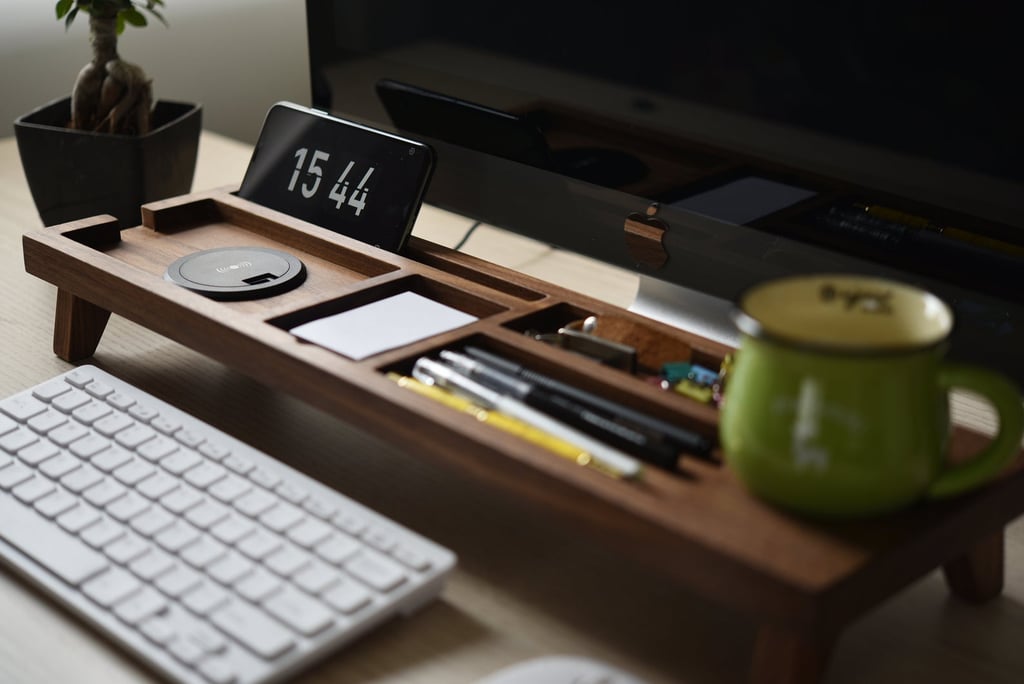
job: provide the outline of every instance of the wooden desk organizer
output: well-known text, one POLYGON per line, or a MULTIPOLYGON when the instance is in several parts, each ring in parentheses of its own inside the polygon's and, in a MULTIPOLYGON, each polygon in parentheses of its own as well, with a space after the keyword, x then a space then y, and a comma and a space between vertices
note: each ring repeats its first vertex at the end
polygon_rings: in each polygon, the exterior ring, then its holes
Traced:
MULTIPOLYGON (((817 682, 835 638, 847 623, 934 568, 943 567, 953 593, 978 602, 1000 594, 1003 578, 1003 527, 1024 510, 1024 476, 1019 465, 982 491, 947 503, 922 505, 884 519, 854 524, 820 525, 794 518, 751 498, 726 467, 683 457, 681 474, 648 468, 641 482, 618 481, 574 464, 395 385, 384 373, 393 370, 408 372, 416 357, 468 343, 491 349, 542 372, 715 437, 717 410, 523 335, 524 329, 557 327, 590 314, 616 313, 693 346, 696 360, 715 365, 730 349, 686 332, 648 321, 613 306, 415 238, 401 257, 242 200, 223 190, 152 203, 143 208, 143 225, 122 230, 111 217, 99 217, 30 232, 23 237, 26 271, 58 286, 53 349, 61 358, 75 362, 93 354, 112 311, 211 357, 271 387, 289 393, 423 457, 457 469, 551 511, 597 541, 651 564, 700 594, 749 614, 759 626, 750 679, 756 682, 817 682), (293 326, 409 289, 479 317, 469 326, 358 362, 298 340, 286 331, 293 326), (293 253, 305 263, 309 276, 299 288, 264 300, 216 302, 164 280, 164 270, 176 258, 201 249, 240 245, 274 247, 293 253)), ((954 436, 954 456, 971 452, 982 437, 958 428, 954 436)))

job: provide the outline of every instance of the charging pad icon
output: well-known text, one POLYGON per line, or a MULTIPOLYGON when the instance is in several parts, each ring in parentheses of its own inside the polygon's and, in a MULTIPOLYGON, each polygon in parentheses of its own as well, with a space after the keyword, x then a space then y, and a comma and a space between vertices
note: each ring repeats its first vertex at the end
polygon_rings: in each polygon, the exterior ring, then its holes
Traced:
POLYGON ((304 281, 306 272, 304 265, 299 259, 287 253, 272 249, 259 247, 224 247, 196 252, 177 259, 168 267, 165 275, 166 279, 188 289, 218 300, 238 300, 262 298, 282 293, 295 288, 304 281))

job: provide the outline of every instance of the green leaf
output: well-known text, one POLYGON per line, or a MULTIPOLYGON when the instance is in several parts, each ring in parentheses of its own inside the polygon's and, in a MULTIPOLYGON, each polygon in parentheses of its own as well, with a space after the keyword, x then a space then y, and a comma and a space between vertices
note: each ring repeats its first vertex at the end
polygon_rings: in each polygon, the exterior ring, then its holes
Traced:
POLYGON ((162 14, 152 7, 147 7, 147 11, 148 11, 160 21, 165 27, 169 25, 165 18, 162 15, 162 14))
POLYGON ((70 11, 74 0, 59 0, 56 4, 56 18, 60 19, 64 18, 66 14, 70 11))
POLYGON ((65 30, 68 30, 72 24, 79 11, 77 7, 76 7, 67 14, 65 21, 65 30))
POLYGON ((124 18, 120 12, 116 17, 116 34, 121 35, 125 28, 125 23, 124 18))
POLYGON ((119 11, 118 18, 133 26, 144 27, 148 23, 144 15, 133 7, 132 7, 119 11))

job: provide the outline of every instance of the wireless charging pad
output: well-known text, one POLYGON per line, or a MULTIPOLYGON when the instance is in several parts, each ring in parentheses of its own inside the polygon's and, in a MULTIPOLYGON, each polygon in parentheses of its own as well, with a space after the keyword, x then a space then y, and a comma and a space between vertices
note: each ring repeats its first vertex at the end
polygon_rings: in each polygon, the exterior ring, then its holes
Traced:
POLYGON ((180 286, 218 300, 234 300, 255 299, 283 293, 301 284, 305 278, 305 268, 300 260, 289 254, 276 250, 258 247, 228 247, 200 251, 181 257, 168 267, 165 277, 180 286))

